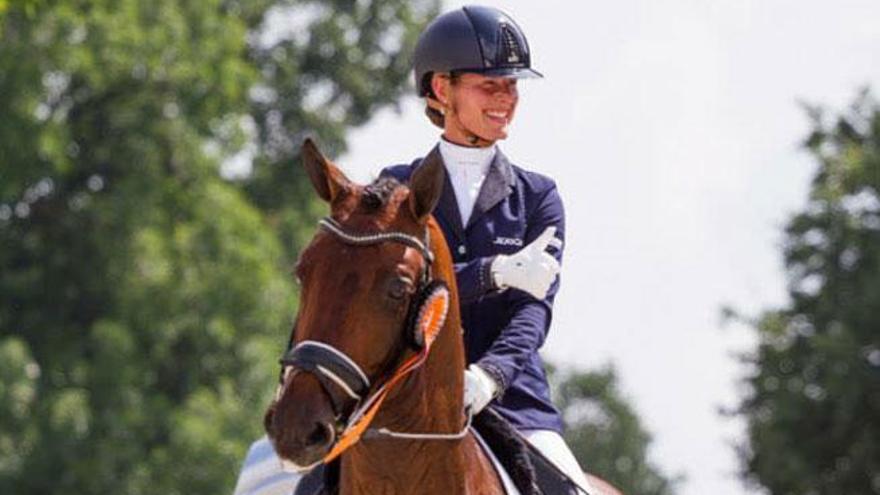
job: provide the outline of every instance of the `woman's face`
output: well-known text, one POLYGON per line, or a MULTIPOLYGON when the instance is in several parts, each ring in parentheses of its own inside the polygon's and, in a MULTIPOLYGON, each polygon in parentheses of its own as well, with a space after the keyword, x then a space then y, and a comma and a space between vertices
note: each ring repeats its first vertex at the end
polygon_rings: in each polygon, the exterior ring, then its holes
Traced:
POLYGON ((434 81, 435 93, 446 108, 444 130, 444 137, 453 142, 465 145, 473 145, 472 134, 482 139, 480 144, 488 145, 507 137, 509 125, 513 119, 518 101, 517 79, 501 77, 492 77, 474 73, 462 73, 454 83, 447 75, 436 75, 434 81))

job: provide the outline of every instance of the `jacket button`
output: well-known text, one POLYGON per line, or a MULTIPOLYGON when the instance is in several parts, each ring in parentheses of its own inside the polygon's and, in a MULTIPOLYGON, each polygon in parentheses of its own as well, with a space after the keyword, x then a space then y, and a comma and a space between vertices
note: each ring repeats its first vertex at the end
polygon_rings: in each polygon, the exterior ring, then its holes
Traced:
POLYGON ((463 255, 466 253, 466 248, 464 245, 460 245, 458 248, 458 254, 463 255))

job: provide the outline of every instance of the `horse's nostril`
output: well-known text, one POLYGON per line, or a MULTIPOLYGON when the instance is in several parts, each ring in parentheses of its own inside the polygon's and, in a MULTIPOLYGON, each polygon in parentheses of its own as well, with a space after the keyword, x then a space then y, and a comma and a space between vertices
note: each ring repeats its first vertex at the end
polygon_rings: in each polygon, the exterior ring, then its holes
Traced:
POLYGON ((313 447, 328 445, 333 441, 334 434, 332 429, 329 425, 322 423, 316 423, 314 428, 310 434, 306 437, 306 445, 313 447))

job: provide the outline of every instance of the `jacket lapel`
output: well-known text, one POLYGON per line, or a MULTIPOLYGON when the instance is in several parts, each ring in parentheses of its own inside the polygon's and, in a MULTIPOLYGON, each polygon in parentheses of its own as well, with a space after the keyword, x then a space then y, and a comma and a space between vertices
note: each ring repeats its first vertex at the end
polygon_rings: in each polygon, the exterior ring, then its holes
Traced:
MULTIPOLYGON (((471 215, 467 224, 467 228, 474 224, 477 220, 502 200, 508 196, 514 184, 513 169, 509 162, 498 148, 495 157, 490 165, 487 175, 482 185, 471 215)), ((447 177, 447 187, 451 189, 449 181, 447 177)))

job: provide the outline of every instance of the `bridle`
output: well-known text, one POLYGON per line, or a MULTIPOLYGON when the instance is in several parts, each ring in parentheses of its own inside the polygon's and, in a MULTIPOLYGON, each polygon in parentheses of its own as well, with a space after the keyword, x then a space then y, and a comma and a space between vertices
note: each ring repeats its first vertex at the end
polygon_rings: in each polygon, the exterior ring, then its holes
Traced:
POLYGON ((361 234, 346 231, 336 220, 328 217, 321 220, 319 226, 346 244, 357 246, 375 245, 387 242, 396 242, 417 249, 423 258, 419 287, 409 309, 404 332, 421 333, 423 341, 417 353, 404 360, 388 378, 375 386, 356 362, 343 352, 329 344, 312 340, 303 341, 291 346, 281 359, 282 372, 276 400, 280 399, 288 374, 295 372, 307 372, 316 377, 325 393, 329 397, 336 416, 336 435, 330 452, 323 458, 323 462, 330 462, 362 438, 395 438, 417 440, 459 440, 467 434, 471 420, 469 412, 464 429, 454 433, 405 433, 392 431, 385 428, 367 429, 391 388, 424 363, 437 334, 444 324, 449 304, 449 292, 444 282, 433 279, 431 269, 435 254, 431 251, 429 231, 426 227, 424 239, 396 231, 361 234), (348 400, 338 401, 331 390, 342 391, 348 400))

